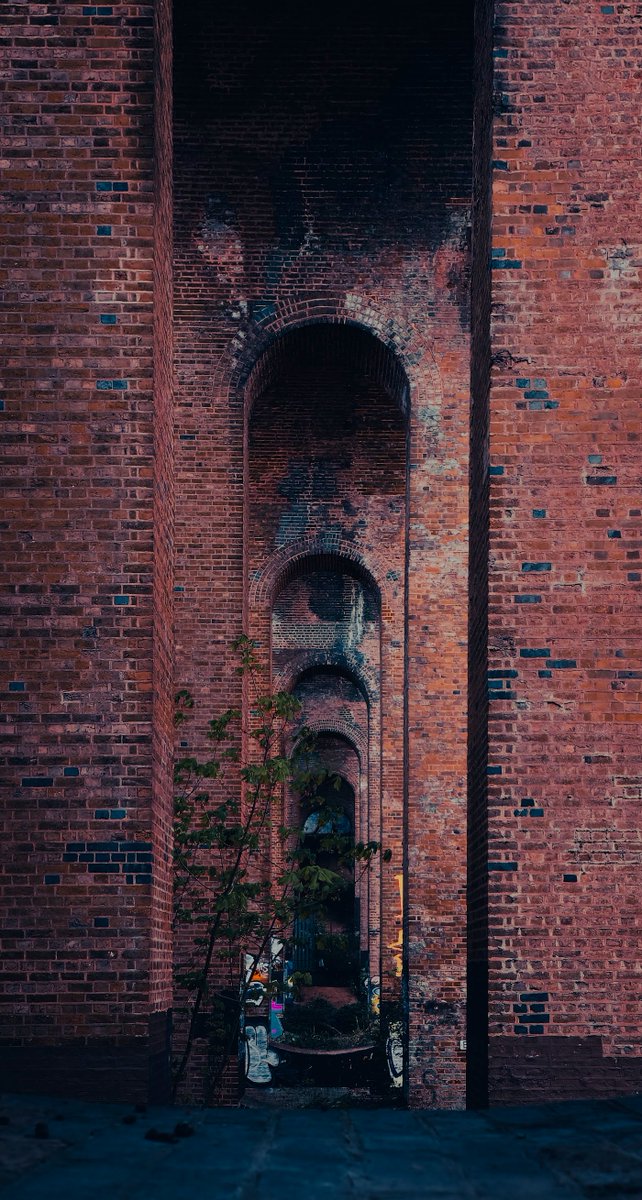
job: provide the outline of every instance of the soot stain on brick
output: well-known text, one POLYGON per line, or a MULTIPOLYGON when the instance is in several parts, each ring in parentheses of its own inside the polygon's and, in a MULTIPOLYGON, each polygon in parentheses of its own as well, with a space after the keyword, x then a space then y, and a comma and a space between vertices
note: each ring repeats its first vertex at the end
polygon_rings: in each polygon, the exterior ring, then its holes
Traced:
POLYGON ((288 471, 284 478, 280 481, 277 487, 278 494, 292 501, 299 500, 307 490, 309 485, 310 465, 309 461, 295 461, 290 463, 288 471))
POLYGON ((280 284, 282 271, 290 256, 298 253, 304 248, 306 241, 305 207, 300 180, 296 174, 296 151, 290 151, 281 161, 275 164, 269 175, 269 182, 272 201, 274 233, 276 244, 268 254, 265 271, 265 279, 268 286, 276 288, 280 284))
POLYGON ((333 571, 317 571, 310 576, 309 608, 312 613, 324 621, 337 622, 344 620, 346 615, 345 577, 333 571))
POLYGON ((374 624, 379 618, 379 608, 378 597, 372 588, 363 588, 364 602, 364 606, 363 613, 364 621, 369 624, 374 624))
MULTIPOLYGON (((254 177, 267 180, 263 202, 270 208, 277 247, 267 251, 266 276, 278 283, 288 257, 300 253, 310 239, 312 226, 337 249, 353 253, 375 238, 400 244, 436 245, 449 239, 448 197, 467 195, 470 169, 469 125, 471 77, 464 73, 454 104, 448 64, 466 53, 473 23, 450 22, 424 5, 413 15, 414 37, 399 43, 391 37, 378 44, 372 36, 369 57, 363 54, 364 27, 344 11, 338 20, 316 26, 314 12, 299 12, 295 29, 280 11, 252 11, 253 52, 235 57, 232 71, 229 60, 231 27, 240 20, 198 5, 199 38, 193 36, 194 13, 186 21, 179 5, 176 14, 176 65, 178 116, 218 134, 217 164, 233 190, 243 192, 254 177), (296 81, 295 138, 285 132, 283 114, 292 104, 292 81, 296 81), (246 129, 244 154, 239 154, 233 140, 220 134, 241 124, 246 129), (306 71, 297 68, 302 36, 306 45, 306 71), (434 80, 429 103, 416 103, 426 89, 426 80, 434 80), (273 168, 265 170, 267 137, 273 168), (421 173, 412 167, 419 153, 424 163, 421 173), (431 204, 426 204, 426 175, 430 181, 431 204), (357 56, 362 70, 350 69, 357 56), (301 23, 311 26, 307 38, 301 23), (336 102, 327 106, 329 92, 336 102)), ((392 28, 406 28, 408 18, 391 15, 392 28)))
POLYGON ((544 1034, 550 1021, 550 1015, 548 1011, 549 997, 548 991, 527 991, 519 994, 519 1002, 513 1004, 513 1010, 515 1017, 514 1034, 519 1035, 525 1035, 529 1034, 540 1035, 544 1034))
POLYGON ((335 460, 324 457, 315 458, 312 470, 312 482, 311 491, 313 499, 328 498, 334 497, 338 490, 338 476, 339 465, 335 460))
POLYGON ((290 505, 287 511, 280 515, 275 541, 278 548, 303 536, 307 530, 309 522, 309 504, 304 501, 296 501, 290 505))

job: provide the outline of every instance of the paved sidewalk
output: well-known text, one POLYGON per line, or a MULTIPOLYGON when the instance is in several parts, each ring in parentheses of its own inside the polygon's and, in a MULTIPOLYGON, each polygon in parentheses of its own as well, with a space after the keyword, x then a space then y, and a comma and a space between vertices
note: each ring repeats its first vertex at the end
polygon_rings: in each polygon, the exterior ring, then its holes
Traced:
POLYGON ((642 1199, 642 1097, 464 1113, 359 1109, 315 1110, 239 1109, 195 1110, 158 1108, 137 1114, 132 1107, 41 1098, 0 1096, 0 1184, 5 1200, 148 1200, 219 1200, 282 1200, 300 1195, 305 1200, 352 1198, 414 1200, 503 1200, 642 1199), (149 1140, 145 1135, 151 1130, 166 1140, 149 1140))

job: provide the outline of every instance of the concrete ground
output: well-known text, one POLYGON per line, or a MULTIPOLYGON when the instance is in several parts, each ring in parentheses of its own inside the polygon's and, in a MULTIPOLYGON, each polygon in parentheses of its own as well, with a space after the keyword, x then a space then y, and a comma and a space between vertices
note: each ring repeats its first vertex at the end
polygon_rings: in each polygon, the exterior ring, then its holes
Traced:
POLYGON ((433 1200, 548 1200, 642 1198, 642 1097, 461 1113, 352 1108, 280 1110, 273 1107, 196 1110, 157 1108, 140 1113, 130 1106, 4 1095, 0 1100, 0 1185, 7 1200, 126 1200, 130 1198, 262 1200, 341 1198, 433 1200))

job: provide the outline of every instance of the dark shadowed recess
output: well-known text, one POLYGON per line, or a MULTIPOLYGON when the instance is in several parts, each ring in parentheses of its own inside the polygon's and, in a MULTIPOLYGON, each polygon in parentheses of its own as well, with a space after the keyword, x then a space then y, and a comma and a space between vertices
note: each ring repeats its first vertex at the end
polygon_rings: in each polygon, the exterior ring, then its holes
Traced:
MULTIPOLYGON (((334 377, 335 386, 339 383, 339 393, 358 394, 375 387, 394 401, 403 414, 407 415, 409 399, 408 381, 397 356, 379 339, 357 324, 346 322, 338 323, 318 320, 305 323, 274 338, 250 373, 247 388, 250 403, 269 389, 287 390, 298 385, 312 385, 324 377, 334 377)), ((326 396, 323 409, 316 416, 320 420, 332 396, 326 396)))
POLYGON ((248 246, 260 235, 256 215, 262 209, 272 214, 276 243, 294 253, 304 242, 310 210, 314 209, 315 236, 328 237, 351 253, 359 243, 434 244, 446 234, 448 218, 444 205, 454 196, 470 195, 472 8, 469 0, 455 0, 446 7, 415 3, 390 6, 384 14, 366 6, 236 3, 220 5, 202 1, 175 5, 175 86, 177 119, 182 128, 178 157, 187 165, 215 140, 217 188, 209 195, 208 219, 235 228, 248 246))

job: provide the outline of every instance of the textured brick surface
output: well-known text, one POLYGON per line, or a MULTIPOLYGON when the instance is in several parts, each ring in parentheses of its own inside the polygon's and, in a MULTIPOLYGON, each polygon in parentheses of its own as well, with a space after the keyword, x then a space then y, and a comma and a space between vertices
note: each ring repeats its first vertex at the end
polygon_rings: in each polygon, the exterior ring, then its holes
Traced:
POLYGON ((150 963, 150 1002, 154 1013, 168 1013, 173 1003, 171 926, 172 906, 172 870, 171 833, 173 801, 172 762, 174 747, 173 703, 174 687, 173 593, 174 577, 174 538, 173 275, 172 271, 173 211, 172 10, 170 0, 157 0, 154 6, 155 26, 154 115, 154 182, 155 204, 153 337, 154 341, 154 495, 153 524, 154 548, 153 607, 154 633, 153 659, 152 762, 153 812, 152 838, 155 868, 152 877, 152 897, 150 963))
POLYGON ((497 1102, 526 1093, 550 1097, 639 1087, 642 1075, 639 1021, 639 876, 641 856, 640 659, 640 197, 639 79, 642 37, 638 4, 496 4, 493 206, 493 381, 491 401, 490 723, 489 728, 489 860, 510 870, 490 870, 490 1027, 491 1099, 497 1102), (540 1003, 523 999, 539 992, 540 1003))
MULTIPOLYGON (((640 271, 639 4, 549 1, 478 3, 473 55, 472 6, 459 0, 444 12, 397 5, 383 28, 344 7, 176 5, 174 109, 172 113, 170 0, 150 5, 2 4, 5 113, 1 328, 4 343, 2 673, 5 780, 3 889, 5 1070, 31 1088, 47 1067, 60 1089, 137 1095, 164 1090, 171 991, 170 888, 171 710, 174 681, 193 688, 202 720, 243 699, 229 647, 243 627, 256 637, 271 683, 296 689, 331 761, 355 790, 357 824, 393 851, 371 878, 361 929, 372 975, 381 951, 382 1006, 399 1001, 401 962, 407 970, 409 1103, 462 1106, 467 1043, 470 1102, 624 1091, 642 1083, 639 1025, 640 713, 640 271)), ((199 1038, 190 1086, 197 1095, 209 1052, 199 1038)), ((231 1063, 224 1094, 233 1100, 238 1083, 231 1063)))
MULTIPOLYGON (((2 329, 5 365, 2 419, 7 490, 3 510, 3 738, 7 754, 9 795, 4 807, 3 924, 6 928, 2 1034, 15 1044, 4 1060, 10 1078, 37 1087, 53 1051, 37 1047, 73 1040, 62 1085, 86 1092, 102 1088, 100 1063, 121 1076, 119 1094, 146 1094, 151 1011, 169 1007, 167 960, 149 934, 157 922, 150 888, 152 840, 157 844, 155 800, 167 806, 168 736, 157 735, 156 774, 152 780, 153 559, 152 510, 153 438, 153 12, 150 4, 107 6, 3 4, 2 8, 5 123, 3 147, 2 329)), ((169 651, 167 636, 155 659, 167 694, 169 651)), ((167 408, 169 374, 158 356, 160 392, 167 408)), ((168 6, 158 5, 159 23, 168 41, 168 6)), ((167 897, 167 864, 153 886, 167 897)), ((157 612, 167 610, 157 574, 157 612)), ((167 225, 169 192, 165 181, 164 220, 167 225)), ((158 288, 157 311, 169 295, 158 288)))
POLYGON ((487 652, 488 602, 489 438, 489 396, 491 361, 490 330, 491 298, 491 243, 492 65, 493 5, 489 2, 476 4, 475 17, 473 168, 472 256, 471 271, 471 376, 469 506, 470 533, 469 556, 468 681, 468 868, 467 921, 468 943, 467 992, 467 1096, 469 1104, 482 1107, 487 1101, 488 1046, 487 1042, 488 948, 488 835, 487 812, 488 715, 487 652))

